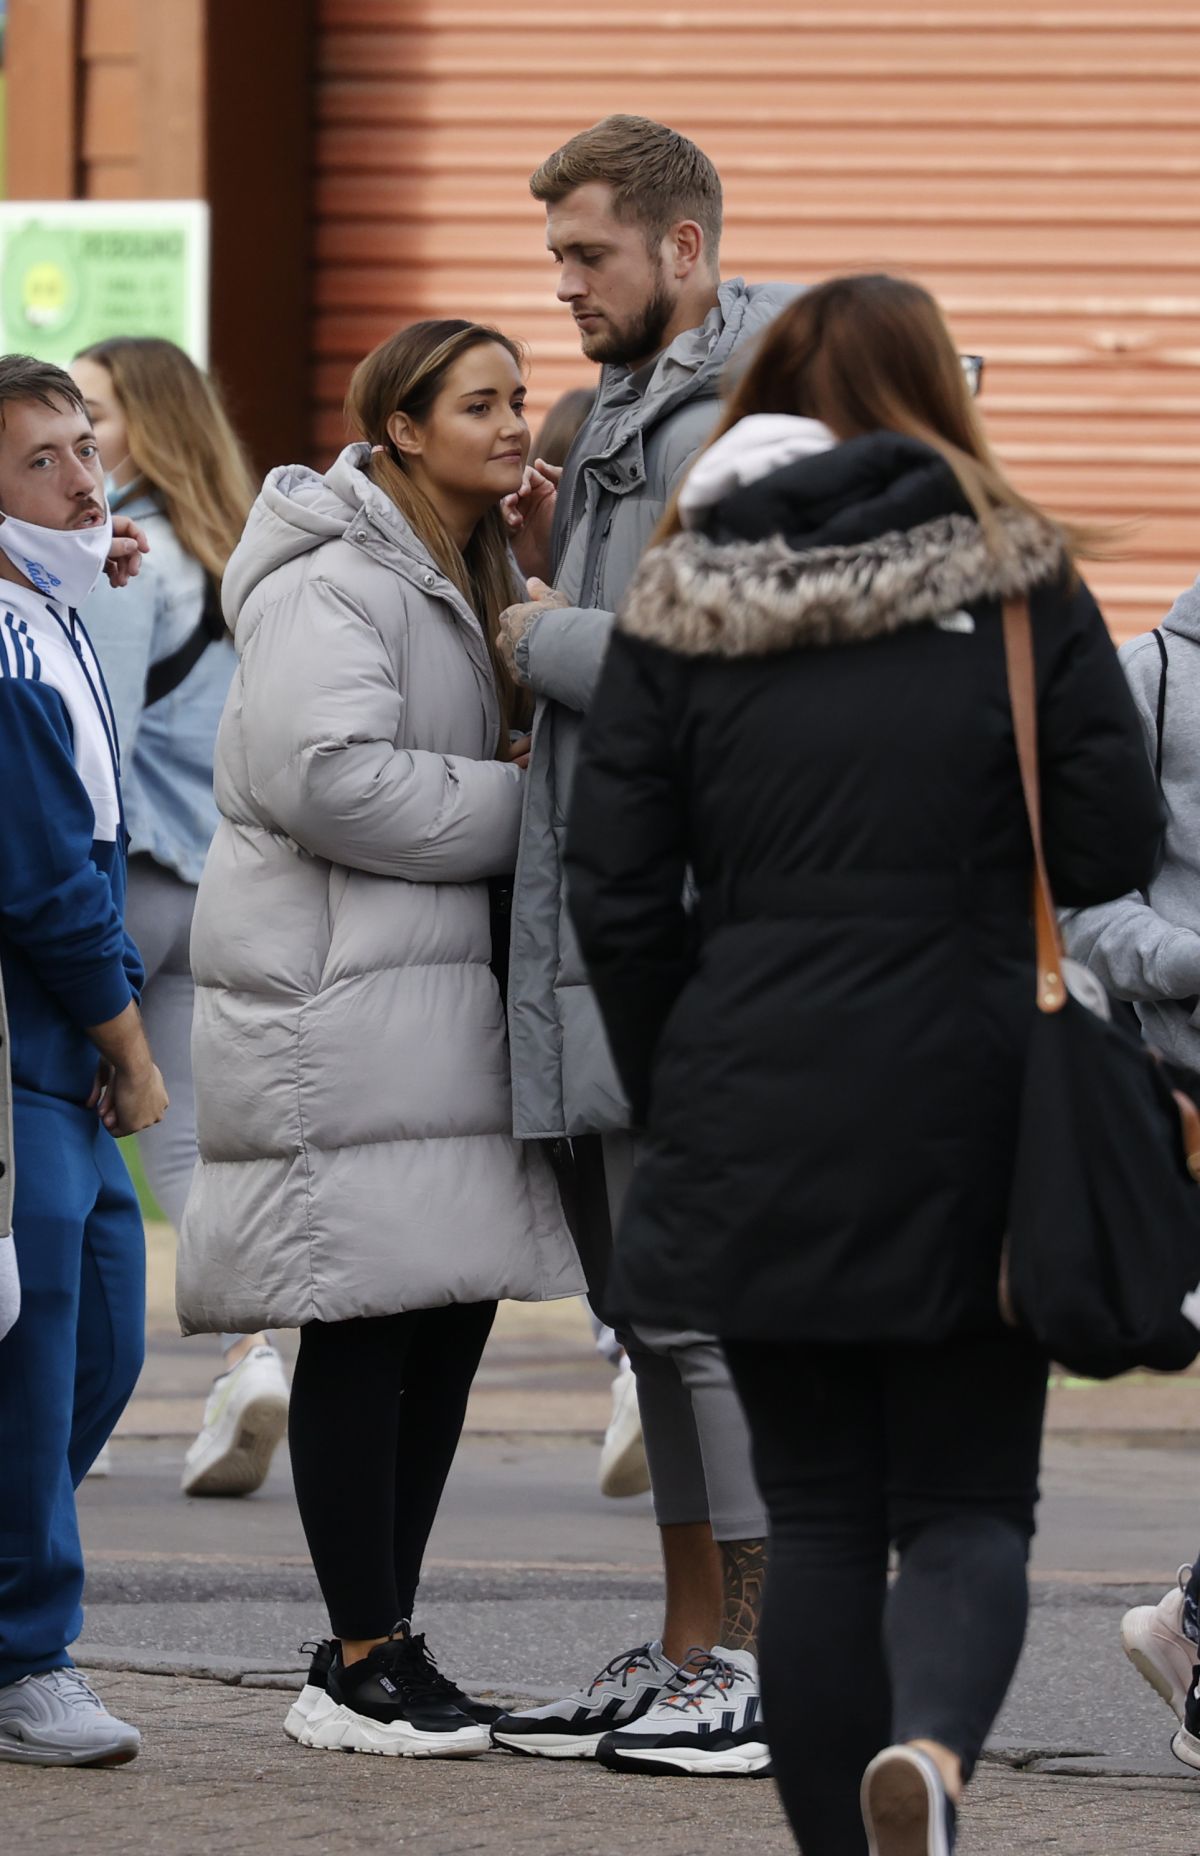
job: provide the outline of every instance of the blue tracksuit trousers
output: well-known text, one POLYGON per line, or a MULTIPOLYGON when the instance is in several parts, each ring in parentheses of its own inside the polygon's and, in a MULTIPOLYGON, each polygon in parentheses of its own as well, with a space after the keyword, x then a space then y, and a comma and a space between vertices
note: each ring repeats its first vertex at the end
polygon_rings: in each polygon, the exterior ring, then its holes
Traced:
POLYGON ((18 1087, 14 1090, 15 1236, 21 1280, 22 1309, 15 1327, 0 1345, 0 1685, 71 1662, 66 1649, 82 1629, 83 1561, 73 1494, 114 1427, 137 1382, 144 1351, 145 1285, 144 1235, 138 1203, 118 1148, 93 1111, 18 1087))

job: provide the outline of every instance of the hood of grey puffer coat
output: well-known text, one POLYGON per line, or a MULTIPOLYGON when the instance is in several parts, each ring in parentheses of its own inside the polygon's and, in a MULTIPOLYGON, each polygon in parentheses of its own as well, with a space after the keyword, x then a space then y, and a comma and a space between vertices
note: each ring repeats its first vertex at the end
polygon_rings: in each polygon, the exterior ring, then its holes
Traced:
POLYGON ((302 465, 285 465, 272 470, 265 480, 222 580, 222 608, 240 651, 256 620, 256 607, 247 612, 253 593, 271 573, 328 543, 366 530, 387 541, 397 554, 393 565, 406 565, 425 587, 433 564, 426 549, 396 505, 364 474, 371 447, 361 442, 346 447, 325 474, 302 465))

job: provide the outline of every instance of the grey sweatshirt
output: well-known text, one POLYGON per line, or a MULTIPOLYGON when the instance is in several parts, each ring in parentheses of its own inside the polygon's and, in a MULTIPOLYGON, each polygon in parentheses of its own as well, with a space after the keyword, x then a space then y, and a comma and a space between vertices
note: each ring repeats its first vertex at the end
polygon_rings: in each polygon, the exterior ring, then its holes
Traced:
MULTIPOLYGON (((1148 1041, 1168 1056, 1200 1072, 1200 763, 1200 579, 1175 601, 1161 628, 1168 655, 1162 774, 1166 832, 1162 864, 1145 899, 1137 893, 1097 907, 1064 914, 1063 927, 1069 953, 1095 971, 1114 997, 1133 1001, 1148 1041)), ((1155 755, 1161 658, 1152 633, 1125 644, 1120 657, 1144 726, 1150 755, 1155 755)))

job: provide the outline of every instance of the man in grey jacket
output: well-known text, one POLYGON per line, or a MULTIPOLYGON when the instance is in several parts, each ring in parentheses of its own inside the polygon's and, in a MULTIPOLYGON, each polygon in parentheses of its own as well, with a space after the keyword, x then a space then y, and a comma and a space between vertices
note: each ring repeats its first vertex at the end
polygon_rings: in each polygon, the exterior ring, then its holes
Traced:
MULTIPOLYGON (((712 164, 696 146, 662 124, 616 115, 575 137, 537 169, 530 188, 547 209, 547 245, 561 271, 557 296, 571 309, 586 357, 603 364, 597 402, 566 459, 548 536, 549 495, 533 496, 521 553, 535 598, 503 615, 502 649, 538 698, 515 887, 509 989, 515 1133, 530 1139, 572 1137, 576 1163, 576 1232, 595 1305, 601 1309, 612 1235, 635 1156, 627 1111, 565 906, 562 848, 579 737, 607 647, 615 609, 679 481, 716 422, 721 378, 734 351, 761 331, 795 290, 720 281, 721 184, 712 164)), ((642 1330, 622 1335, 634 1365, 666 1573, 666 1619, 661 1640, 617 1657, 587 1689, 564 1701, 504 1717, 493 1731, 498 1744, 555 1757, 595 1757, 622 1770, 753 1773, 766 1767, 755 1651, 766 1520, 751 1469, 748 1435, 719 1346, 708 1336, 642 1330)))

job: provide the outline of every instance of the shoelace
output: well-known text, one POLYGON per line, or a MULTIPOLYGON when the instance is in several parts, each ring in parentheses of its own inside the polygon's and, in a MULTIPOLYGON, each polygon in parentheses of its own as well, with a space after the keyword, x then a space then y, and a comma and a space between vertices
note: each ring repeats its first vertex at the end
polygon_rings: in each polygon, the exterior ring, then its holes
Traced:
POLYGON ((616 1657, 597 1674, 584 1693, 590 1697, 605 1681, 619 1681, 622 1687, 626 1686, 629 1678, 646 1670, 651 1670, 656 1666, 651 1654, 651 1645, 646 1643, 616 1657))
POLYGON ((104 1705, 82 1676, 73 1669, 61 1668, 48 1672, 44 1680, 61 1699, 72 1706, 104 1711, 104 1705))
POLYGON ((748 1673, 738 1666, 709 1652, 692 1651, 667 1686, 669 1692, 662 1696, 662 1705, 681 1709, 692 1708, 699 1710, 706 1698, 717 1691, 729 1691, 740 1681, 749 1681, 748 1673))
POLYGON ((408 1699, 434 1698, 444 1699, 453 1685, 439 1671, 427 1647, 424 1635, 412 1636, 406 1631, 396 1634, 370 1653, 383 1666, 383 1670, 408 1699))
POLYGON ((430 1693, 454 1700, 462 1699, 462 1691, 446 1676, 438 1668, 423 1634, 416 1636, 410 1634, 399 1640, 406 1645, 416 1683, 425 1686, 430 1693))

